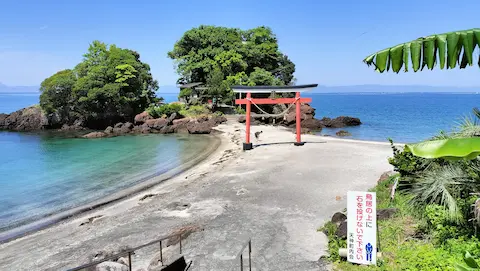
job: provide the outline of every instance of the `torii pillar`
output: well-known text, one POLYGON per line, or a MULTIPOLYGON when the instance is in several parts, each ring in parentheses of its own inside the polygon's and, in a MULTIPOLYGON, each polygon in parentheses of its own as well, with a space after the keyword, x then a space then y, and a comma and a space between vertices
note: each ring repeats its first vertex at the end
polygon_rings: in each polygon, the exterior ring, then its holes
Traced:
POLYGON ((250 140, 251 112, 251 105, 254 104, 258 105, 263 104, 295 104, 296 108, 296 140, 294 143, 295 146, 302 146, 305 144, 301 140, 301 103, 309 103, 313 100, 310 98, 301 98, 300 93, 306 91, 316 88, 319 84, 308 84, 310 85, 286 86, 236 86, 232 87, 233 91, 237 93, 247 93, 246 98, 244 99, 236 99, 235 102, 237 105, 246 104, 246 136, 245 143, 243 143, 243 150, 249 150, 253 149, 253 145, 250 140), (250 93, 275 93, 278 92, 296 92, 295 98, 252 98, 250 93))

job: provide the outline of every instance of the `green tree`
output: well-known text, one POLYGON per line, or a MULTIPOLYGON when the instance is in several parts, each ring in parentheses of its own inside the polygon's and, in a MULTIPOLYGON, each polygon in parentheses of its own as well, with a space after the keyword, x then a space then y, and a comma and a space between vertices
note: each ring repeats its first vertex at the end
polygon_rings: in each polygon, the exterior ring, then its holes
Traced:
POLYGON ((58 73, 47 79, 42 83, 42 108, 48 112, 60 112, 67 108, 70 116, 80 116, 86 120, 88 125, 95 128, 111 124, 117 121, 131 120, 137 113, 141 112, 151 104, 159 101, 155 96, 155 92, 158 88, 158 83, 151 75, 149 65, 140 61, 140 55, 133 50, 119 48, 114 45, 109 45, 95 40, 90 46, 82 61, 72 70, 68 70, 58 73), (62 89, 62 96, 57 92, 58 88, 62 89))
POLYGON ((59 116, 64 119, 68 119, 70 116, 69 112, 70 112, 73 101, 72 90, 77 80, 76 76, 72 70, 67 69, 67 70, 60 71, 50 77, 46 79, 41 83, 40 90, 42 92, 40 96, 40 105, 43 109, 43 110, 49 114, 56 112, 58 112, 59 116))
POLYGON ((190 99, 192 94, 192 89, 190 88, 182 88, 179 93, 178 98, 183 98, 185 100, 186 104, 188 104, 190 103, 190 99))
MULTIPOLYGON (((201 25, 202 26, 188 30, 174 46, 173 50, 168 53, 169 57, 175 60, 177 72, 180 76, 178 83, 206 82, 210 75, 218 69, 223 73, 223 80, 230 86, 234 84, 264 85, 268 84, 283 85, 291 84, 294 79, 295 66, 293 62, 279 50, 277 38, 270 28, 264 26, 246 30, 231 28, 201 25)), ((220 95, 224 98, 233 99, 233 95, 220 95)), ((226 90, 222 90, 223 94, 230 94, 226 90)), ((213 88, 224 88, 219 85, 213 88)))
POLYGON ((219 68, 215 68, 209 75, 206 80, 207 90, 208 97, 212 99, 215 107, 220 101, 224 101, 225 98, 230 98, 232 94, 230 93, 231 91, 226 81, 224 81, 224 74, 219 68))

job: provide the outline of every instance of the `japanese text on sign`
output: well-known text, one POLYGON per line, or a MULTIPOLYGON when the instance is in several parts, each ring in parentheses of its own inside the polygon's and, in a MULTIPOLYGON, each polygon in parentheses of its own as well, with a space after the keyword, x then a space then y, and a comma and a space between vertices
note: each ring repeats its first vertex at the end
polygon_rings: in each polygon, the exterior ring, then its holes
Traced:
POLYGON ((360 264, 376 264, 376 255, 377 249, 376 236, 376 196, 374 192, 360 192, 350 191, 347 195, 347 217, 348 233, 347 237, 348 261, 360 264))

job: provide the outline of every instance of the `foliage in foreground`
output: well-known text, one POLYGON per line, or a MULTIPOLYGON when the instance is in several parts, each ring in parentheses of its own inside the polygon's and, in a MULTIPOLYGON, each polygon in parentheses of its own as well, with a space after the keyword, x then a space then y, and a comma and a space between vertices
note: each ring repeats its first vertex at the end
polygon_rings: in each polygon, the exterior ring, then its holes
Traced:
POLYGON ((410 195, 403 193, 397 193, 394 200, 390 200, 390 188, 393 184, 396 176, 392 176, 389 180, 383 182, 373 189, 377 194, 377 200, 378 208, 398 208, 398 211, 394 217, 388 220, 378 221, 379 237, 379 247, 382 253, 382 258, 379 257, 377 266, 363 266, 351 264, 340 258, 337 249, 346 247, 346 240, 337 238, 334 234, 336 230, 336 225, 329 222, 321 230, 327 233, 329 240, 329 259, 334 263, 334 270, 445 270, 455 270, 458 265, 463 263, 466 250, 472 255, 472 259, 478 260, 480 256, 480 245, 477 237, 466 234, 459 227, 451 228, 449 222, 445 218, 445 214, 438 205, 428 205, 428 209, 418 210, 410 205, 410 195), (451 234, 452 230, 459 231, 463 234, 451 234), (427 217, 421 214, 427 212, 427 217))
POLYGON ((391 47, 372 54, 363 60, 369 66, 373 64, 376 70, 382 73, 391 69, 397 73, 404 67, 404 71, 408 72, 408 64, 411 62, 415 72, 422 70, 426 67, 432 70, 438 62, 442 70, 446 65, 447 69, 454 69, 457 64, 464 69, 467 65, 472 66, 475 60, 480 67, 480 56, 477 61, 473 52, 478 45, 480 48, 480 27, 474 29, 457 31, 441 34, 435 34, 391 47))
POLYGON ((106 122, 113 123, 118 120, 131 119, 151 104, 157 102, 155 92, 158 88, 158 84, 151 75, 149 65, 140 61, 140 55, 135 51, 120 48, 114 45, 109 45, 95 40, 90 46, 82 61, 75 68, 61 71, 44 80, 41 84, 40 106, 46 113, 57 113, 63 122, 71 122, 82 117, 87 123, 106 122))
MULTIPOLYGON (((479 221, 480 206, 475 206, 480 190, 480 159, 469 157, 472 152, 468 151, 464 152, 464 159, 451 159, 455 154, 460 152, 463 147, 459 146, 453 151, 434 148, 436 152, 445 152, 449 155, 441 155, 440 158, 432 159, 423 158, 413 155, 412 148, 407 147, 402 150, 392 144, 394 156, 388 160, 400 174, 401 179, 399 188, 412 196, 411 203, 418 208, 423 208, 429 204, 438 204, 445 209, 447 219, 474 233, 479 221)), ((464 143, 468 143, 467 148, 472 149, 472 142, 479 140, 480 130, 479 121, 480 114, 474 114, 474 118, 467 118, 452 134, 442 133, 426 143, 441 140, 460 140, 464 143)), ((474 113, 479 113, 475 108, 474 113)))

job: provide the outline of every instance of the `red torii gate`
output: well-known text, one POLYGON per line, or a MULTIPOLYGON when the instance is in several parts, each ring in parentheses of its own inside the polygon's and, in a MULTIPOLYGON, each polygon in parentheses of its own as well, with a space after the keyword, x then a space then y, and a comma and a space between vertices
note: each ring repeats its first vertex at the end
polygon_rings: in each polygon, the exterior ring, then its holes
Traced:
POLYGON ((251 104, 291 104, 295 103, 296 107, 296 142, 294 142, 294 146, 301 146, 305 144, 301 140, 301 113, 300 108, 301 103, 309 103, 313 100, 310 98, 301 98, 299 93, 316 88, 319 84, 307 84, 309 85, 285 86, 233 86, 232 89, 234 93, 246 93, 246 99, 236 99, 235 102, 237 105, 246 104, 246 141, 243 145, 243 150, 250 150, 254 147, 250 140, 250 128, 251 108, 251 104), (276 93, 279 92, 296 92, 295 98, 252 98, 250 93, 276 93))

